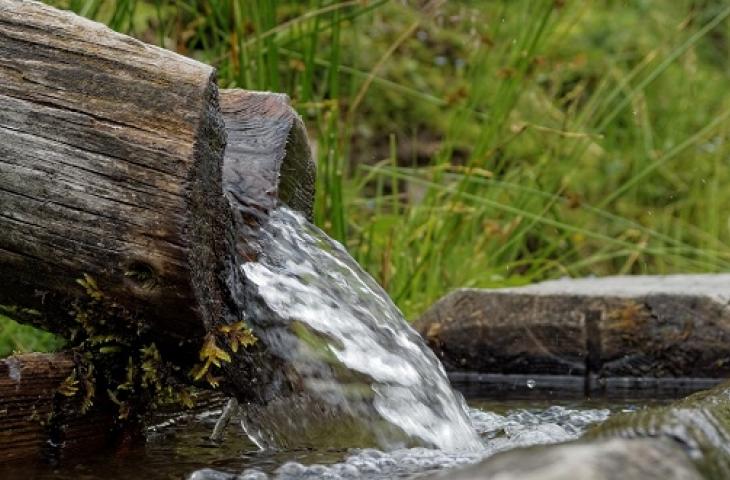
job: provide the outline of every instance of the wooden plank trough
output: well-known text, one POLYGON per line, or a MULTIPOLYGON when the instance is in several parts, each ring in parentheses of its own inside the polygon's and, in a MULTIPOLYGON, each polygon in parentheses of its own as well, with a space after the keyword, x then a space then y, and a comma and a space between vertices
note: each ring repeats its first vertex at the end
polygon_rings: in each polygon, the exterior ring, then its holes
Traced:
POLYGON ((730 275, 725 274, 661 276, 623 276, 549 281, 523 287, 500 289, 459 289, 439 300, 414 324, 450 372, 452 380, 462 383, 476 382, 493 389, 505 388, 513 393, 544 392, 551 390, 573 391, 578 395, 635 395, 639 393, 670 396, 713 386, 730 376, 730 275))
POLYGON ((279 200, 311 216, 315 173, 303 124, 284 95, 217 89, 214 68, 122 35, 92 21, 28 0, 0 0, 0 314, 59 334, 69 340, 69 350, 60 353, 23 355, 0 360, 0 461, 63 456, 66 452, 103 446, 129 435, 148 407, 168 401, 190 404, 192 383, 202 388, 220 384, 223 390, 244 400, 260 399, 268 359, 259 345, 238 349, 239 343, 254 343, 242 323, 242 312, 231 291, 239 258, 256 254, 231 233, 243 229, 255 235, 256 226, 279 200), (233 360, 218 368, 215 354, 233 360))

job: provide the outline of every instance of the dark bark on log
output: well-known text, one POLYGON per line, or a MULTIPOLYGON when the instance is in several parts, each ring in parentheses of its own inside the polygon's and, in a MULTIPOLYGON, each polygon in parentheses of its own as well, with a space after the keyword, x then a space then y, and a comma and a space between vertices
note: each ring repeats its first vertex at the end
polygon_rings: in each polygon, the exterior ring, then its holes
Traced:
POLYGON ((220 168, 225 140, 213 68, 113 32, 99 24, 31 1, 0 0, 0 303, 13 310, 14 316, 67 336, 74 323, 69 317, 70 306, 86 292, 75 280, 88 275, 97 281, 100 291, 130 312, 130 318, 170 345, 200 338, 204 326, 225 315, 225 296, 217 277, 226 258, 223 241, 227 208, 221 192, 220 168))
MULTIPOLYGON (((87 405, 85 388, 89 385, 78 375, 88 366, 77 352, 68 351, 52 354, 33 353, 13 356, 0 360, 0 465, 10 462, 37 461, 54 464, 106 449, 112 450, 123 449, 131 442, 143 438, 144 422, 126 422, 119 419, 119 406, 110 401, 105 392, 99 392, 93 397, 91 405, 87 405)), ((152 412, 147 412, 153 420, 177 418, 219 408, 226 400, 219 392, 194 391, 195 402, 193 407, 182 410, 176 403, 159 405, 152 412)))
POLYGON ((67 397, 59 392, 59 388, 74 371, 76 365, 71 353, 53 354, 30 354, 10 357, 0 361, 0 463, 28 459, 43 459, 47 461, 57 461, 69 456, 100 449, 111 444, 121 431, 116 428, 114 409, 109 408, 108 402, 99 402, 86 413, 81 414, 81 397, 67 397))
MULTIPOLYGON (((221 113, 213 68, 116 33, 96 23, 30 1, 0 0, 0 313, 71 338, 90 337, 84 319, 107 322, 100 333, 133 332, 132 349, 155 342, 165 360, 173 360, 180 375, 186 376, 206 335, 220 325, 240 321, 242 305, 236 300, 238 256, 250 250, 241 232, 255 235, 255 227, 280 200, 311 217, 315 174, 303 124, 283 95, 223 90, 221 113), (226 129, 230 137, 223 172, 226 129), (237 196, 232 209, 224 194, 237 196), (92 288, 76 281, 93 278, 92 288)), ((69 356, 29 357, 24 381, 11 386, 18 395, 6 396, 0 389, 0 402, 10 401, 20 414, 0 408, 0 430, 23 428, 29 428, 28 444, 6 445, 5 459, 38 456, 38 437, 55 434, 36 425, 23 412, 42 409, 48 415, 58 397, 58 386, 73 369, 69 356)), ((234 354, 234 359, 223 367, 225 391, 247 401, 267 398, 262 388, 275 374, 276 366, 260 346, 234 354)), ((102 409, 60 419, 56 430, 68 433, 67 451, 75 445, 102 447, 117 409, 102 409)), ((10 358, 5 377, 14 375, 10 358)))
POLYGON ((596 392, 610 387, 610 379, 617 377, 659 377, 722 378, 730 375, 730 296, 728 275, 678 275, 674 276, 615 277, 554 281, 522 288, 489 290, 457 290, 439 301, 416 322, 415 326, 426 338, 449 370, 499 374, 556 375, 586 375, 587 389, 596 392))

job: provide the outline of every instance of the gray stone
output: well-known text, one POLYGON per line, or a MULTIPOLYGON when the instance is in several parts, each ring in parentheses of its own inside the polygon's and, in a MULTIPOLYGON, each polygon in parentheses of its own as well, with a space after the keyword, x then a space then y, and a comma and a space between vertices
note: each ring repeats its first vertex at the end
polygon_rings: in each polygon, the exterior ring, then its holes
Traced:
POLYGON ((554 480, 561 479, 606 480, 660 479, 665 480, 702 478, 723 480, 730 477, 730 382, 713 389, 698 393, 664 406, 651 407, 635 412, 618 414, 590 430, 579 440, 564 444, 517 449, 491 457, 478 464, 434 479, 473 480, 483 479, 496 480, 554 480))
POLYGON ((516 450, 496 455, 476 465, 468 467, 460 471, 452 471, 430 478, 437 479, 464 480, 562 480, 570 479, 591 480, 695 480, 703 478, 684 451, 669 440, 646 439, 617 439, 580 443, 581 442, 516 450))

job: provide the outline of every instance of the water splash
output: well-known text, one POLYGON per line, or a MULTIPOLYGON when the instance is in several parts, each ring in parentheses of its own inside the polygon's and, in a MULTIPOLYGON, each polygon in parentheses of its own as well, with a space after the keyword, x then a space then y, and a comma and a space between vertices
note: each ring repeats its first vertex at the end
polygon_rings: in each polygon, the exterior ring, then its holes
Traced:
POLYGON ((451 451, 479 451, 483 445, 469 422, 466 405, 461 395, 452 390, 442 365, 404 318, 385 292, 352 258, 341 245, 293 211, 282 207, 273 211, 259 233, 257 259, 241 265, 245 287, 247 320, 269 351, 283 360, 288 370, 288 380, 295 394, 283 401, 273 400, 267 410, 252 407, 245 423, 246 431, 262 443, 292 444, 292 436, 317 432, 318 440, 330 436, 329 427, 336 423, 352 435, 366 436, 378 446, 389 449, 419 445, 451 451), (313 421, 311 412, 321 412, 313 421))
POLYGON ((288 461, 266 472, 260 468, 249 467, 237 476, 209 469, 200 470, 189 476, 187 480, 302 480, 316 478, 335 480, 357 479, 380 480, 397 478, 408 479, 421 478, 426 474, 451 469, 476 463, 497 453, 515 448, 537 445, 545 445, 577 439, 592 425, 606 420, 612 411, 605 409, 575 409, 558 406, 552 406, 545 409, 514 409, 502 415, 479 409, 469 409, 469 418, 474 428, 484 440, 483 448, 479 451, 448 452, 443 450, 422 448, 404 448, 386 452, 373 449, 359 449, 351 451, 340 461, 329 464, 308 464, 295 461, 288 461))

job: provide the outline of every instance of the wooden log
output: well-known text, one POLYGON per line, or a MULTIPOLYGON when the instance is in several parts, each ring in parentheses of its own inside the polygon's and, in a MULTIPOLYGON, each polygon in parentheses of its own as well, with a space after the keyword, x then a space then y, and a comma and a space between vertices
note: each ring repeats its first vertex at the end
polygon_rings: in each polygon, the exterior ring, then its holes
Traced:
POLYGON ((507 293, 500 291, 458 290, 440 300, 416 322, 415 327, 428 341, 448 370, 488 373, 574 375, 585 375, 588 355, 588 337, 582 312, 573 310, 566 310, 563 305, 551 298, 507 293))
POLYGON ((416 322, 416 327, 426 338, 450 371, 534 375, 578 375, 586 378, 586 390, 596 393, 621 385, 620 378, 723 378, 730 374, 730 291, 730 275, 678 275, 674 276, 644 276, 552 281, 519 288, 489 290, 457 290, 440 300, 416 322))
POLYGON ((237 89, 221 90, 221 107, 227 132, 228 144, 226 148, 223 175, 224 190, 235 210, 244 216, 255 217, 264 215, 280 202, 303 213, 311 220, 313 210, 315 178, 316 173, 308 143, 306 130, 301 119, 291 107, 287 95, 262 92, 254 92, 237 89))
MULTIPOLYGON (((257 228, 265 219, 269 212, 281 202, 311 218, 314 199, 315 169, 304 126, 300 118, 291 107, 286 95, 230 89, 221 91, 221 106, 228 136, 223 172, 223 188, 232 211, 233 245, 239 262, 246 258, 254 258, 257 254, 257 228)), ((245 350, 229 351, 232 361, 222 365, 227 391, 243 401, 264 404, 271 399, 289 393, 291 382, 284 373, 286 368, 259 343, 245 350)), ((242 289, 244 280, 238 267, 227 270, 229 277, 227 282, 235 292, 232 297, 241 313, 246 307, 242 289)))
POLYGON ((167 346, 199 341, 205 326, 226 315, 226 295, 219 279, 226 256, 224 236, 227 207, 221 192, 221 171, 225 134, 218 102, 213 68, 159 48, 149 46, 86 19, 33 2, 18 0, 0 0, 0 303, 13 316, 67 336, 77 327, 73 305, 90 293, 75 280, 90 277, 104 295, 129 313, 128 320, 140 329, 151 329, 167 346))
MULTIPOLYGON (((94 350, 123 348, 117 359, 125 361, 103 372, 125 373, 128 358, 140 359, 140 350, 156 344, 170 369, 185 380, 204 340, 221 334, 217 327, 240 321, 243 306, 237 297, 239 254, 251 251, 240 232, 254 234, 257 223, 281 201, 311 216, 314 188, 314 168, 301 121, 283 95, 237 91, 224 92, 222 113, 212 68, 116 33, 96 23, 30 1, 0 0, 0 312, 72 339, 73 344, 103 342, 94 350), (223 172, 226 129, 230 137, 223 172), (230 198, 237 196, 232 209, 224 193, 230 198)), ((247 401, 260 400, 274 392, 263 389, 277 369, 261 346, 234 353, 225 341, 221 344, 235 360, 224 366, 221 382, 227 392, 247 401)), ((52 387, 70 367, 63 354, 29 366, 22 382, 14 386, 20 395, 17 406, 23 413, 41 400, 51 406, 59 391, 52 387)), ((89 414, 65 418, 57 427, 67 431, 74 424, 105 428, 110 425, 89 414)), ((37 448, 7 448, 6 458, 25 458, 38 453, 37 448)), ((0 425, 4 426, 12 413, 0 409, 0 425)), ((94 401, 104 403, 106 388, 94 401)), ((28 423, 35 438, 40 430, 28 423)), ((118 406, 104 412, 118 415, 118 406)), ((92 441, 93 446, 102 447, 106 442, 92 441)))
POLYGON ((66 351, 52 354, 33 353, 13 356, 0 360, 0 464, 30 461, 57 464, 103 450, 123 450, 136 440, 144 438, 144 428, 149 421, 168 421, 219 408, 226 400, 219 392, 193 390, 194 404, 184 409, 177 403, 159 404, 149 411, 142 422, 126 422, 119 418, 119 406, 113 403, 103 391, 91 396, 87 388, 104 389, 106 382, 102 379, 90 383, 88 364, 80 352, 66 351))
MULTIPOLYGON (((213 68, 116 33, 96 23, 31 1, 0 0, 0 304, 5 314, 72 338, 83 326, 87 301, 105 304, 117 318, 121 316, 136 333, 143 332, 165 352, 192 352, 200 347, 202 337, 218 323, 231 323, 242 317, 230 295, 236 268, 235 253, 236 229, 221 185, 227 118, 230 138, 225 171, 227 193, 235 192, 239 199, 236 203, 264 215, 280 199, 311 215, 315 174, 302 122, 282 95, 232 91, 224 94, 225 113, 221 114, 213 68)), ((250 215, 235 224, 250 224, 250 215)))
POLYGON ((72 377, 77 365, 71 353, 55 354, 29 354, 9 357, 0 361, 0 463, 30 459, 42 459, 52 462, 71 456, 109 446, 122 433, 115 421, 115 410, 108 406, 108 401, 97 401, 97 405, 81 414, 82 396, 71 396, 72 390, 66 392, 69 396, 64 395, 62 385, 66 382, 69 389, 77 388, 67 380, 72 377))

